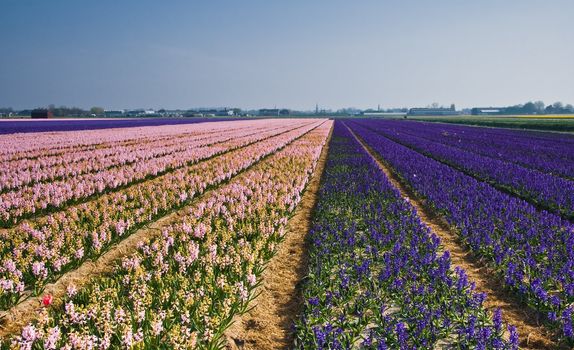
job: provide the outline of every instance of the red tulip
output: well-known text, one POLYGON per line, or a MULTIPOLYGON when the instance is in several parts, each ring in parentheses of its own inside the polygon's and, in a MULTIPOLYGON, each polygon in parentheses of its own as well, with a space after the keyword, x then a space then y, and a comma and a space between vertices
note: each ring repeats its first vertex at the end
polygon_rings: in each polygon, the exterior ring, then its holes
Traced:
POLYGON ((42 305, 46 307, 52 304, 53 300, 53 299, 52 295, 45 295, 42 299, 42 305))

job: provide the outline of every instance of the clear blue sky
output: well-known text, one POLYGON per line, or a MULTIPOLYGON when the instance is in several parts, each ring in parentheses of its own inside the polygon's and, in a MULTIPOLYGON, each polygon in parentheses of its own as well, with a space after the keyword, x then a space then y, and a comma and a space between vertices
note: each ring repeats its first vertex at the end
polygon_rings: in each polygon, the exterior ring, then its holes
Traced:
POLYGON ((328 108, 422 106, 435 102, 460 106, 509 105, 540 98, 548 104, 558 100, 574 104, 574 0, 492 0, 300 1, 245 1, 49 0, 0 0, 0 105, 21 108, 52 104, 84 107, 101 106, 108 108, 180 108, 210 106, 314 108, 315 103, 328 108))

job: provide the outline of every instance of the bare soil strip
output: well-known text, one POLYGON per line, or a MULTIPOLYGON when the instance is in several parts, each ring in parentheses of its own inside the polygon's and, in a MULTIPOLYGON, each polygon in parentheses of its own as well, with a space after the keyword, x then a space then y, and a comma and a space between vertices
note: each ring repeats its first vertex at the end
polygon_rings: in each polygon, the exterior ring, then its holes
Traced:
POLYGON ((230 350, 242 350, 291 349, 294 340, 292 325, 300 314, 303 302, 300 287, 303 279, 308 271, 308 250, 306 237, 311 227, 311 216, 317 200, 317 194, 327 157, 332 131, 331 129, 312 177, 303 195, 302 199, 288 223, 286 230, 285 239, 279 246, 276 255, 272 258, 262 276, 262 283, 255 292, 260 294, 252 303, 252 308, 245 314, 235 317, 231 326, 225 333, 227 343, 226 347, 230 350))
MULTIPOLYGON (((236 177, 263 160, 274 155, 274 152, 258 160, 229 179, 207 190, 190 203, 174 211, 143 227, 111 247, 109 250, 93 261, 88 260, 76 269, 66 273, 53 283, 47 284, 41 296, 27 298, 8 310, 0 312, 0 338, 19 333, 23 327, 38 317, 38 312, 42 307, 42 297, 50 294, 55 302, 52 307, 61 303, 67 292, 68 287, 72 285, 79 288, 89 282, 91 278, 112 272, 117 261, 123 257, 135 252, 139 243, 161 235, 162 229, 174 223, 186 213, 186 209, 194 205, 203 198, 211 191, 218 188, 236 177)), ((316 168, 319 169, 319 163, 316 168)))
POLYGON ((488 297, 484 303, 485 308, 492 312, 497 308, 501 309, 504 322, 516 326, 520 337, 520 349, 568 349, 570 348, 558 342, 558 335, 543 325, 539 313, 525 305, 513 295, 506 290, 500 278, 471 252, 464 247, 463 243, 459 240, 458 235, 450 226, 443 217, 434 213, 400 179, 391 167, 384 163, 379 155, 349 128, 352 134, 376 162, 395 188, 399 190, 401 194, 415 209, 422 222, 427 226, 440 238, 442 247, 450 252, 452 268, 459 267, 465 270, 471 282, 476 282, 476 291, 486 293, 488 297))

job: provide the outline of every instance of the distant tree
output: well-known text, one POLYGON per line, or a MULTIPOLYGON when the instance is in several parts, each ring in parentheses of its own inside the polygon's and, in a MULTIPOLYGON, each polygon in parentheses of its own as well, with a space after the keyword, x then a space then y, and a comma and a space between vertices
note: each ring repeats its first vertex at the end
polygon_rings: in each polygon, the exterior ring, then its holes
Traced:
POLYGON ((543 113, 544 111, 545 105, 543 101, 536 101, 534 104, 535 107, 537 112, 539 113, 543 113))
POLYGON ((64 110, 68 107, 63 106, 59 107, 57 107, 53 104, 49 104, 47 109, 52 112, 53 116, 58 117, 64 116, 63 115, 63 110, 64 110))
POLYGON ((574 106, 572 104, 568 104, 564 107, 567 113, 574 113, 574 106))
POLYGON ((92 107, 90 110, 90 114, 93 114, 97 116, 101 116, 104 115, 104 109, 101 107, 92 107))
POLYGON ((439 108, 440 106, 437 102, 433 102, 431 105, 431 108, 439 108))
POLYGON ((523 113, 528 114, 535 114, 538 110, 537 106, 532 102, 527 102, 522 108, 523 113))
POLYGON ((562 103, 560 102, 556 102, 552 104, 553 108, 557 110, 562 110, 564 108, 562 103))

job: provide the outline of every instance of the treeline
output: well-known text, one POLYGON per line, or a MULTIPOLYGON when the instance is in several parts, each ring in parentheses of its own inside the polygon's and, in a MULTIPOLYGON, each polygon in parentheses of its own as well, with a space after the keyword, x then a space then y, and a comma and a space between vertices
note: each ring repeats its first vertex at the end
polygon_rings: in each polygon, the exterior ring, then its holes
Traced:
POLYGON ((77 107, 71 107, 63 106, 57 107, 53 105, 49 105, 47 109, 51 111, 54 117, 63 117, 86 116, 104 116, 104 108, 98 107, 93 107, 89 110, 85 110, 81 108, 77 107))
MULTIPOLYGON (((83 117, 104 116, 104 109, 100 107, 93 107, 89 110, 85 110, 81 108, 77 107, 73 107, 61 106, 57 107, 54 105, 50 105, 46 108, 35 108, 51 111, 54 117, 83 117)), ((0 116, 30 116, 32 111, 36 109, 27 109, 16 111, 10 107, 0 107, 0 116)))
POLYGON ((547 106, 541 100, 536 102, 528 102, 524 104, 506 107, 504 109, 504 114, 570 114, 574 113, 574 106, 570 104, 565 105, 561 102, 556 102, 552 104, 547 106))

